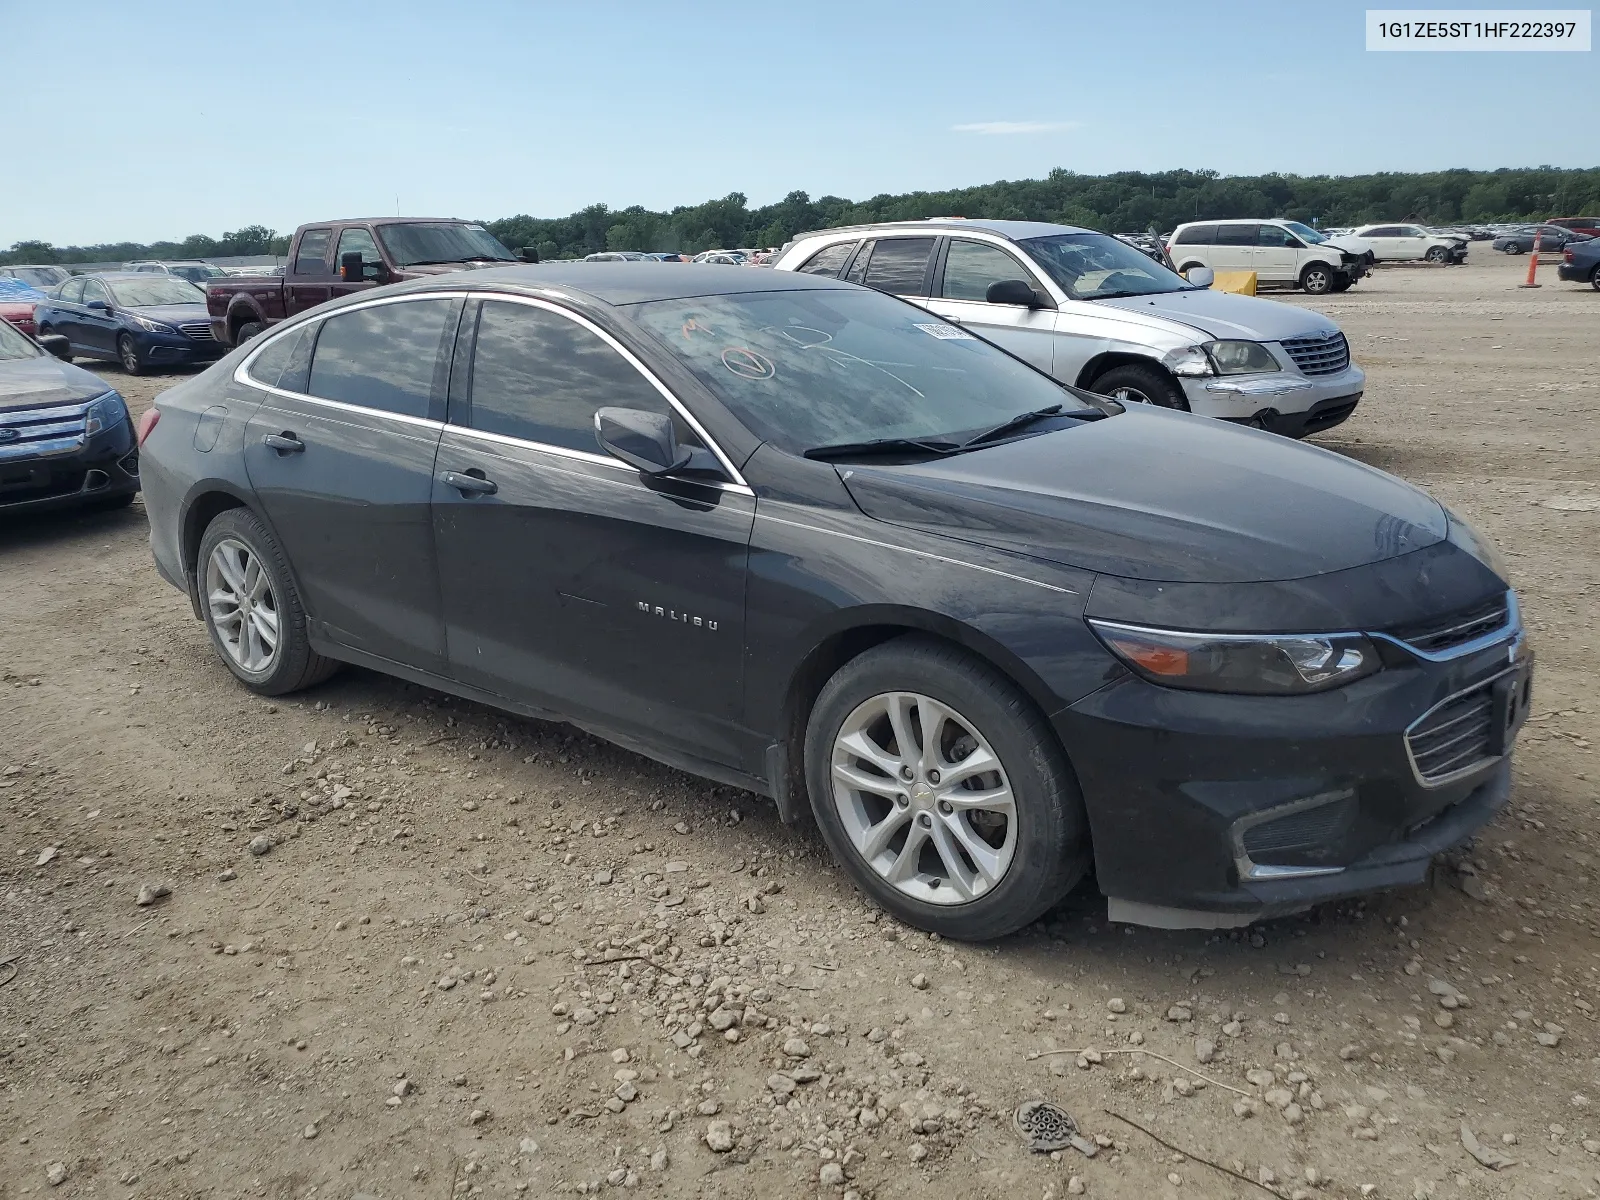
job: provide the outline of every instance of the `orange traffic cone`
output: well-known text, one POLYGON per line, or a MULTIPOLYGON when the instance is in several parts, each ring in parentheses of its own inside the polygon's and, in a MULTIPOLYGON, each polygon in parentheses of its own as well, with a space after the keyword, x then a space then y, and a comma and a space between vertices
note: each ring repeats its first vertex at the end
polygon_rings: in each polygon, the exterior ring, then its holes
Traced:
POLYGON ((1536 231, 1531 251, 1528 271, 1526 281, 1518 286, 1522 288, 1537 288, 1541 286, 1536 280, 1536 274, 1540 249, 1541 233, 1536 231))

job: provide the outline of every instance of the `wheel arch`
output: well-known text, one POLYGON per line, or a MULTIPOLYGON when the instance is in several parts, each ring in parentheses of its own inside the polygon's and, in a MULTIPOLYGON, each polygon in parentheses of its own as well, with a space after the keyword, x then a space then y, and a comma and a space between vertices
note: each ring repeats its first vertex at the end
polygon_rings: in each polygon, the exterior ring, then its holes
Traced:
POLYGON ((1075 386, 1092 391, 1092 383, 1102 375, 1116 368, 1130 365, 1149 366, 1178 381, 1160 360, 1149 355, 1121 350, 1111 350, 1100 353, 1087 361, 1073 382, 1075 386))
POLYGON ((211 480, 197 484, 185 498, 180 510, 179 549, 184 581, 196 619, 202 617, 198 579, 198 559, 201 542, 209 525, 222 512, 237 508, 253 509, 246 495, 234 485, 225 481, 211 480))
POLYGON ((806 797, 804 750, 806 727, 820 691, 840 668, 866 651, 903 635, 923 634, 960 647, 1000 673, 1023 691, 1045 717, 1063 703, 1026 662, 984 632, 946 615, 906 606, 870 605, 841 611, 825 626, 812 632, 809 649, 793 664, 784 687, 768 769, 772 790, 784 822, 794 824, 809 808, 806 797))
POLYGON ((254 300, 244 295, 237 295, 230 301, 226 316, 226 326, 231 344, 237 345, 237 335, 239 328, 248 323, 257 322, 265 324, 266 318, 254 300))

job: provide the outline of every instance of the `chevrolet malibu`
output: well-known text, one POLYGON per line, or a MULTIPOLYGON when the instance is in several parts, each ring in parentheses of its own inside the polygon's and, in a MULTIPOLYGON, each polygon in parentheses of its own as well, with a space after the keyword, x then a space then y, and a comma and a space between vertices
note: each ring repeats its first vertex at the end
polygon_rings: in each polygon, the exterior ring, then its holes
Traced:
POLYGON ((158 571, 188 596, 221 661, 248 689, 275 695, 309 687, 349 662, 532 717, 561 719, 670 765, 770 796, 787 822, 808 812, 856 883, 903 920, 957 938, 998 937, 1039 917, 1092 869, 1116 921, 1222 927, 1424 877, 1432 855, 1469 837, 1507 801, 1512 741, 1528 708, 1530 660, 1514 595, 1490 546, 1421 490, 1330 452, 1232 425, 1078 392, 920 307, 842 281, 803 274, 618 263, 505 268, 405 283, 325 305, 285 322, 163 395, 141 424, 144 487, 158 571))

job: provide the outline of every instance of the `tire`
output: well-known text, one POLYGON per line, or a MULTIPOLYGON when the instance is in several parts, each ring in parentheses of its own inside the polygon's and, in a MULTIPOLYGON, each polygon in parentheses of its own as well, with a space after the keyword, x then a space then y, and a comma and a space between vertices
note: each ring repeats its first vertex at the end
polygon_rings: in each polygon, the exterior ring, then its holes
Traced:
POLYGON ((1001 937, 1028 925, 1064 897, 1084 874, 1088 863, 1088 826, 1078 785, 1054 732, 1027 697, 998 671, 954 645, 911 633, 873 648, 844 665, 823 688, 808 720, 805 748, 806 777, 813 813, 834 857, 862 890, 902 921, 947 937, 977 941, 1001 937), (949 772, 967 757, 989 752, 996 769, 943 786, 917 744, 924 719, 940 731, 934 760, 949 772), (895 766, 900 743, 892 736, 889 705, 894 704, 915 752, 912 781, 906 783, 895 766), (943 798, 970 795, 969 782, 991 797, 1004 792, 1011 805, 953 807, 943 798), (881 761, 893 775, 861 765, 881 761), (873 759, 854 752, 862 746, 873 759))
POLYGON ((125 334, 119 336, 117 343, 118 355, 119 360, 125 372, 131 375, 137 376, 145 373, 147 368, 139 353, 137 346, 129 335, 125 334))
POLYGON ((1443 247, 1435 246, 1429 248, 1425 255, 1425 261, 1433 263, 1445 263, 1449 261, 1450 255, 1449 251, 1443 247))
POLYGON ((284 554, 259 518, 245 508, 228 509, 213 519, 202 538, 196 568, 203 618, 214 647, 227 668, 249 689, 263 695, 284 695, 319 683, 334 673, 341 664, 316 653, 309 644, 306 615, 284 554), (254 596, 242 619, 237 598, 242 593, 254 596), (276 641, 266 653, 267 630, 276 625, 276 641))
POLYGON ((240 346, 252 338, 260 334, 265 326, 259 322, 248 322, 241 325, 235 333, 235 347, 240 346))
POLYGON ((1332 267, 1323 263, 1311 263, 1302 271, 1299 282, 1302 289, 1309 295, 1324 295, 1333 290, 1333 285, 1336 279, 1336 273, 1332 267))
POLYGON ((1505 252, 1510 255, 1519 255, 1529 252, 1519 243, 1513 242, 1506 245, 1505 252))
POLYGON ((1591 285, 1596 291, 1600 291, 1600 264, 1591 273, 1590 281, 1591 285))
POLYGON ((1090 390, 1125 403, 1143 403, 1181 411, 1189 411, 1189 405, 1181 388, 1173 378, 1160 368, 1153 365, 1126 364, 1115 367, 1101 375, 1090 386, 1090 390))

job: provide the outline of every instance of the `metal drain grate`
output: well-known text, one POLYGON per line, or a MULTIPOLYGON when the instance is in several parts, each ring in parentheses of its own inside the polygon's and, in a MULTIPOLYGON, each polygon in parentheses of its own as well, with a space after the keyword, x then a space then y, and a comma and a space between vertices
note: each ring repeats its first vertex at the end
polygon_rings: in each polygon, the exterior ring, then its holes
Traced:
POLYGON ((1091 1158, 1099 1149, 1094 1143, 1081 1136, 1074 1118, 1062 1108, 1047 1101, 1036 1100, 1023 1103, 1013 1113, 1013 1124, 1016 1131, 1035 1153, 1049 1153, 1074 1147, 1091 1158))

